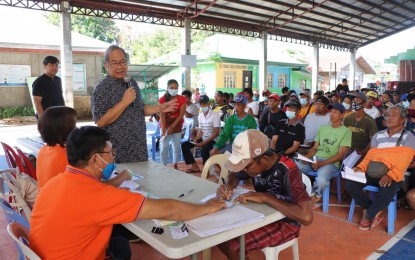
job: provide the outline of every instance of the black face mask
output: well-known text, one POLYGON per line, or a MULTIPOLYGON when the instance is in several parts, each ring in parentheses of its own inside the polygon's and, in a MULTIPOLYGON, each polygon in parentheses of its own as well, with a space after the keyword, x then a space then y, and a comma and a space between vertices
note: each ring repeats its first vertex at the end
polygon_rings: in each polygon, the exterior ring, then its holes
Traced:
POLYGON ((359 110, 363 108, 363 104, 359 103, 357 103, 353 102, 352 105, 352 110, 355 111, 359 110))

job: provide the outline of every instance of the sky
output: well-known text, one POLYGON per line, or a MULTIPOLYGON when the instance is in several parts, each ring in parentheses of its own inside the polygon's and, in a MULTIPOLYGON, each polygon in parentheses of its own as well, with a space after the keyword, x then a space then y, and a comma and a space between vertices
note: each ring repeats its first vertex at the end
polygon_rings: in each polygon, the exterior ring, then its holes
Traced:
MULTIPOLYGON (((382 62, 383 60, 406 50, 415 48, 415 27, 409 29, 358 49, 357 52, 357 57, 361 55, 367 59, 373 61, 378 61, 382 62)), ((15 23, 32 23, 47 19, 43 16, 49 12, 12 7, 0 6, 0 15, 7 14, 13 14, 16 20, 15 23)), ((159 25, 151 25, 143 23, 129 22, 125 22, 116 20, 120 28, 121 28, 127 24, 132 24, 132 30, 137 33, 150 32, 154 26, 161 26, 159 25)), ((304 51, 307 56, 311 56, 313 53, 313 48, 303 45, 286 43, 282 43, 278 46, 304 51)), ((320 49, 320 53, 326 55, 344 53, 347 55, 347 53, 322 49, 320 49)), ((14 23, 14 21, 10 21, 10 25, 14 23)), ((0 43, 1 41, 1 34, 0 36, 0 43)))

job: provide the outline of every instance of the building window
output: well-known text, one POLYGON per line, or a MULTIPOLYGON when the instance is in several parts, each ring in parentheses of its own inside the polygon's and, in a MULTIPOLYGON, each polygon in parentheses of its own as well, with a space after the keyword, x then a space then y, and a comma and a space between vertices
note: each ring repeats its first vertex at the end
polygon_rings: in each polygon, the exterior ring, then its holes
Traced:
POLYGON ((283 74, 282 73, 278 74, 278 87, 281 88, 286 87, 287 85, 287 74, 283 74))
POLYGON ((224 88, 235 88, 235 84, 236 72, 234 71, 225 71, 224 74, 224 88))
POLYGON ((273 87, 273 73, 268 73, 267 76, 267 89, 269 89, 273 87))

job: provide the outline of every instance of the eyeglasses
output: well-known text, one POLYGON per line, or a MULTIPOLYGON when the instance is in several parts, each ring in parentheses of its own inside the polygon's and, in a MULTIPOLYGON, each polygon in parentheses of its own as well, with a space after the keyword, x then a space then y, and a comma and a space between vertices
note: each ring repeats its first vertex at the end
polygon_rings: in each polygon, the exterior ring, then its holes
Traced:
POLYGON ((243 169, 247 170, 262 157, 260 156, 258 157, 256 157, 252 159, 252 161, 243 169))
POLYGON ((116 155, 116 150, 114 149, 111 151, 106 152, 108 151, 99 151, 95 153, 111 153, 111 154, 115 159, 116 155))
POLYGON ((122 60, 118 62, 114 61, 110 62, 109 64, 111 68, 117 68, 118 66, 122 66, 122 67, 126 66, 128 62, 126 61, 128 60, 122 60))

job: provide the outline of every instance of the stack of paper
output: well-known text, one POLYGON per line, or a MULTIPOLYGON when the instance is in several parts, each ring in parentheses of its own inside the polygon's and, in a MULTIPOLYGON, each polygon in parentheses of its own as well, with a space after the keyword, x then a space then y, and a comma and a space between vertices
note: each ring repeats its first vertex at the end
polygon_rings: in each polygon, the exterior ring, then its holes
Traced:
POLYGON ((119 187, 120 188, 127 188, 131 191, 135 191, 140 185, 135 182, 131 180, 126 180, 128 181, 124 181, 119 187))
POLYGON ((232 229, 238 227, 258 222, 265 218, 265 215, 256 211, 247 208, 240 205, 229 208, 223 210, 188 221, 186 221, 187 227, 200 237, 204 237, 209 236, 232 229))
POLYGON ((367 179, 366 181, 365 173, 361 172, 356 172, 352 169, 346 166, 345 165, 345 170, 341 172, 343 178, 346 179, 352 180, 357 182, 366 183, 367 179))
POLYGON ((295 159, 297 159, 307 162, 312 163, 316 163, 317 161, 316 156, 313 156, 313 160, 310 159, 298 153, 296 153, 296 155, 295 159))
MULTIPOLYGON (((233 201, 240 195, 251 191, 249 190, 244 188, 238 187, 234 189, 233 192, 232 196, 229 201, 225 201, 227 207, 231 207, 236 205, 239 204, 233 201)), ((204 203, 211 199, 216 198, 216 193, 209 195, 200 201, 204 203)))

